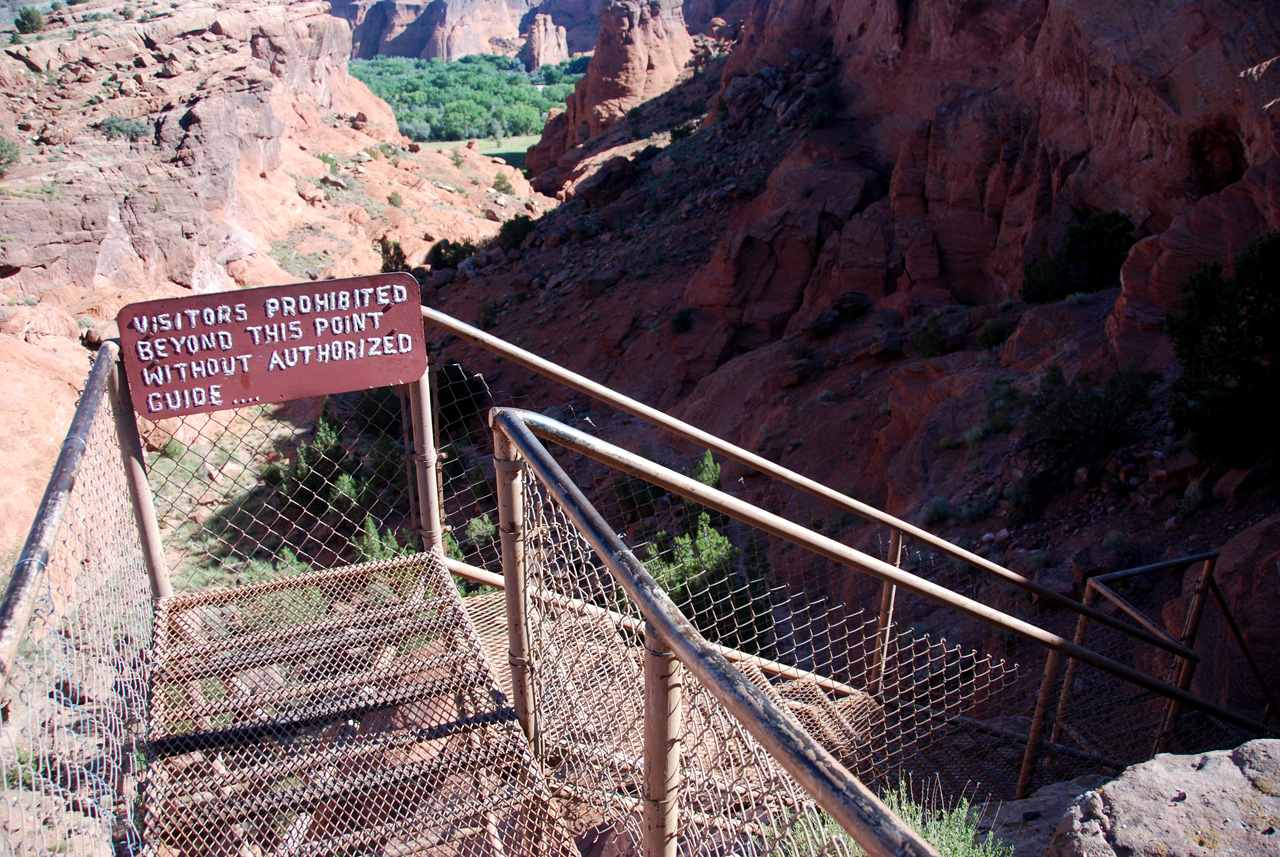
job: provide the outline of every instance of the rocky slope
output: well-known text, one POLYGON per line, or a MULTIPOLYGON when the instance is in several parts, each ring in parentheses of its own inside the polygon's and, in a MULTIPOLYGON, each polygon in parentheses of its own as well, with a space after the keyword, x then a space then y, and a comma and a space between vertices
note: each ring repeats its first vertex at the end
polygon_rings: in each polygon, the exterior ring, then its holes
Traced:
POLYGON ((0 52, 0 133, 20 146, 21 160, 0 182, 0 350, 6 370, 0 374, 0 424, 9 440, 0 451, 0 471, 16 476, 20 487, 5 493, 0 547, 7 555, 21 543, 84 374, 87 354, 75 341, 82 334, 96 339, 121 306, 136 299, 373 272, 381 268, 380 241, 386 236, 419 262, 439 237, 486 239, 510 215, 538 210, 539 203, 518 171, 464 147, 452 153, 406 150, 388 107, 345 71, 351 44, 348 27, 319 2, 263 5, 247 13, 231 3, 139 4, 133 21, 117 19, 113 4, 89 2, 49 16, 42 36, 0 52), (501 171, 522 198, 497 193, 491 186, 501 171))
MULTIPOLYGON (((731 54, 655 99, 646 74, 627 75, 631 87, 591 97, 592 81, 617 81, 663 44, 653 29, 631 28, 613 53, 601 56, 529 158, 535 186, 564 200, 529 239, 519 263, 482 265, 472 279, 440 289, 433 300, 465 319, 485 301, 498 333, 858 497, 939 529, 990 556, 1077 596, 1089 573, 1201 551, 1272 527, 1280 496, 1261 476, 1195 460, 1166 416, 1176 366, 1160 325, 1185 273, 1204 261, 1224 261, 1278 221, 1276 172, 1280 10, 1263 2, 1117 6, 1096 0, 970 4, 757 1, 731 54), (1151 405, 1134 416, 1130 439, 1081 469, 1046 508, 1028 511, 1020 487, 1031 466, 1021 448, 1027 405, 1014 406, 1056 362, 1072 377, 1133 364, 1163 372, 1151 405), (1038 306, 1018 302, 1024 263, 1059 247, 1066 228, 1092 210, 1127 212, 1142 238, 1123 269, 1122 288, 1038 306)), ((1261 635, 1273 623, 1269 609, 1245 594, 1264 590, 1270 551, 1243 551, 1220 567, 1234 609, 1261 635)), ((788 496, 786 512, 843 539, 874 546, 867 534, 815 503, 788 496)), ((1022 611, 1009 594, 923 557, 916 567, 969 594, 1022 611)), ((1164 580, 1147 600, 1177 600, 1165 620, 1178 633, 1187 602, 1164 580)), ((843 581, 837 595, 866 604, 876 588, 843 581)), ((727 467, 723 478, 757 500, 750 473, 727 467)), ((503 367, 464 350, 451 350, 488 376, 503 367)), ((511 384, 537 406, 552 401, 534 383, 511 384)), ((919 615, 926 628, 949 631, 944 615, 919 615)), ((1200 689, 1225 701, 1227 687, 1200 689)), ((1247 707, 1262 710, 1255 687, 1247 707)))

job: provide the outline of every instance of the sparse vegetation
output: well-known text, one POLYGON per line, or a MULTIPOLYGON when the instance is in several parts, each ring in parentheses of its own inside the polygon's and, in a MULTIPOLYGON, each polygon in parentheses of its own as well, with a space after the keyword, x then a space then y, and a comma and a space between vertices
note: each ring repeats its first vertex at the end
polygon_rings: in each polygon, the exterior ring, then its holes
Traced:
POLYGON ((742 551, 713 526, 711 514, 703 510, 691 519, 689 532, 676 536, 666 548, 667 532, 659 532, 648 546, 649 556, 644 562, 647 569, 704 636, 713 641, 755 652, 763 651, 772 625, 771 596, 768 584, 769 567, 764 547, 753 538, 742 551))
POLYGON ((20 159, 20 154, 18 146, 12 142, 0 137, 0 178, 4 177, 12 167, 19 163, 20 159))
POLYGON ((692 329, 693 323, 693 319, 692 310, 686 307, 682 307, 675 312, 671 319, 670 325, 672 330, 677 333, 682 333, 687 332, 692 329))
MULTIPOLYGON (((942 798, 939 791, 933 790, 922 799, 915 799, 907 782, 900 782, 896 788, 880 796, 884 803, 944 857, 1011 857, 1013 850, 1011 846, 998 840, 990 829, 984 834, 979 833, 978 824, 984 807, 974 805, 964 796, 951 803, 942 798)), ((787 855, 815 853, 842 853, 828 845, 834 840, 845 842, 855 857, 865 857, 865 852, 853 842, 839 825, 825 815, 819 815, 820 824, 814 828, 800 826, 793 834, 793 843, 780 844, 775 853, 787 855)))
POLYGON ((152 125, 142 120, 133 119, 112 115, 101 120, 94 126, 112 140, 123 137, 132 143, 149 136, 153 133, 152 125))
POLYGON ((434 267, 439 268, 455 268, 466 259, 481 249, 478 245, 470 241, 462 241, 458 242, 447 239, 442 239, 433 247, 434 267))
POLYGON ((519 215, 504 222, 499 229, 498 240, 501 245, 508 248, 517 248, 521 246, 528 235, 536 229, 536 223, 529 215, 519 215))
POLYGON ((1131 417, 1150 404, 1150 389, 1158 378, 1158 374, 1126 369, 1117 370, 1103 381, 1088 373, 1083 373, 1071 382, 1067 380, 1061 367, 1055 364, 1046 371, 1026 400, 1027 409, 1020 423, 1024 433, 1017 450, 1027 463, 1027 474, 1018 490, 1018 503, 1028 512, 1036 514, 1047 499, 1067 486, 1076 468, 1103 459, 1119 446, 1136 437, 1131 417))
POLYGON ((1243 466, 1280 447, 1280 288, 1280 232, 1272 232, 1254 241, 1235 260, 1233 277, 1224 277, 1222 265, 1215 263, 1201 267, 1183 285, 1182 313, 1168 317, 1168 332, 1183 373, 1173 386, 1177 396, 1171 413, 1179 426, 1190 433, 1191 446, 1199 455, 1243 466))
POLYGON ((1104 213, 1090 213, 1081 223, 1071 225, 1066 229, 1061 246, 1054 255, 1031 260, 1025 267, 1022 295, 1027 302, 1042 303, 1059 300, 1075 293, 1091 293, 1118 286, 1120 270, 1134 241, 1135 224, 1127 215, 1118 210, 1104 213))
POLYGON ((694 128, 690 123, 672 128, 670 132, 670 138, 673 143, 680 141, 689 137, 693 134, 694 128))
POLYGON ((517 191, 506 174, 498 171, 493 181, 492 187, 499 192, 510 195, 514 195, 517 191))
POLYGON ((404 202, 402 195, 398 191, 392 190, 388 196, 388 204, 396 208, 402 207, 404 202))
POLYGON ((380 240, 380 250, 382 258, 381 273, 390 273, 406 271, 409 266, 404 252, 399 242, 389 240, 385 235, 380 240))
POLYGON ((922 513, 921 521, 923 526, 934 526, 947 520, 953 514, 950 502, 946 497, 933 497, 926 505, 922 513))
POLYGON ((1011 332, 1009 325, 1001 319, 991 319, 983 323, 977 332, 976 337, 979 346, 985 349, 992 349, 1000 345, 1007 339, 1011 332))
POLYGON ((44 26, 43 16, 39 10, 33 7, 21 7, 14 19, 14 28, 17 33, 24 34, 32 34, 40 32, 44 26))

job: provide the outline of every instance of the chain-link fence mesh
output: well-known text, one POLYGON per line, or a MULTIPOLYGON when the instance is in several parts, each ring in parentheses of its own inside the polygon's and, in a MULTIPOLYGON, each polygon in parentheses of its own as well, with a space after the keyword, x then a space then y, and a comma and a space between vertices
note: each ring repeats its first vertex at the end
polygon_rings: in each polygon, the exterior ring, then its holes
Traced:
POLYGON ((66 854, 110 857, 114 844, 126 849, 139 842, 138 783, 145 728, 152 613, 148 580, 136 533, 109 396, 82 402, 80 407, 98 409, 83 438, 85 450, 16 660, 9 666, 0 742, 0 770, 4 788, 0 804, 0 853, 15 855, 66 854))
MULTIPOLYGON (((1146 760, 1158 752, 1193 753, 1236 746, 1253 736, 1204 712, 1173 706, 1174 716, 1168 735, 1162 734, 1171 711, 1172 701, 1088 665, 1072 661, 1066 663, 1056 689, 1050 739, 1062 745, 1068 753, 1046 753, 1041 779, 1050 782, 1096 771, 1105 759, 1104 769, 1117 770, 1146 760)), ((1183 659, 1153 645, 1142 643, 1116 629, 1094 621, 1084 621, 1079 639, 1083 645, 1128 666, 1176 685, 1183 659)), ((1158 572, 1107 583, 1130 607, 1149 619, 1160 616, 1160 609, 1176 591, 1184 569, 1175 569, 1174 573, 1158 572)), ((1091 592, 1093 604, 1118 612, 1113 603, 1091 592)), ((1200 579, 1202 565, 1198 563, 1184 571, 1193 579, 1200 579)), ((1211 607, 1205 617, 1207 621, 1221 620, 1221 614, 1211 607)), ((1182 626, 1188 617, 1171 612, 1170 618, 1182 626)))
POLYGON ((147 845, 165 855, 354 853, 482 855, 504 854, 573 855, 578 854, 499 688, 455 586, 434 553, 316 572, 166 600, 159 613, 147 783, 147 845))
MULTIPOLYGON (((949 793, 1012 793, 1023 749, 1010 732, 987 724, 1016 715, 1024 705, 1026 680, 1016 665, 978 655, 911 629, 879 636, 877 617, 822 596, 821 583, 837 570, 815 554, 802 555, 794 546, 696 504, 685 504, 637 477, 624 477, 580 456, 561 454, 571 482, 580 486, 608 486, 596 508, 616 531, 647 537, 635 551, 692 623, 752 681, 862 780, 883 793, 903 782, 941 781, 949 793)), ((635 846, 640 842, 639 792, 643 771, 643 619, 566 515, 536 482, 525 480, 525 535, 535 704, 551 783, 591 805, 614 825, 613 835, 635 846)), ((813 803, 709 692, 692 678, 685 678, 681 780, 681 854, 840 852, 849 845, 842 832, 821 822, 813 803)))
MULTIPOLYGON (((876 639, 881 583, 585 457, 561 455, 567 473, 710 639, 829 677, 856 675, 866 683, 874 674, 877 642, 887 671, 898 663, 905 686, 879 688, 886 735, 877 751, 849 764, 851 770, 881 790, 904 778, 936 778, 951 797, 979 793, 1003 800, 1014 798, 1048 654, 1044 648, 953 613, 926 599, 899 592, 886 640, 876 639), (954 687, 968 687, 967 712, 948 702, 941 711, 913 701, 954 687), (919 735, 933 735, 928 751, 920 749, 919 735)), ((841 507, 711 454, 667 430, 568 389, 557 398, 548 379, 502 360, 485 375, 466 367, 486 365, 488 357, 455 343, 437 363, 435 382, 440 408, 451 410, 438 421, 442 450, 456 460, 444 463, 441 480, 445 516, 455 538, 455 556, 497 571, 499 554, 492 440, 483 423, 491 406, 527 407, 713 485, 733 496, 884 559, 889 558, 890 534, 841 507)), ((1044 727, 1053 731, 1031 771, 1031 788, 1086 773, 1114 774, 1153 753, 1167 700, 1103 671, 1063 659, 1076 687, 1093 687, 1095 720, 1088 697, 1064 707, 1057 725, 1059 695, 1054 692, 1044 727)), ((1076 613, 1046 607, 1030 595, 1009 599, 1010 586, 907 537, 901 549, 901 566, 958 594, 984 601, 994 595, 1007 613, 1069 639, 1075 631, 1076 613)), ((1104 656, 1168 681, 1172 657, 1116 629, 1090 621, 1084 645, 1104 656)), ((1182 708, 1167 749, 1191 752, 1234 746, 1248 735, 1214 718, 1182 708)), ((1221 622, 1210 606, 1205 622, 1221 622)))
POLYGON ((281 574, 406 553, 415 542, 414 499, 411 492, 411 423, 401 390, 386 387, 354 393, 176 418, 157 425, 140 419, 140 434, 156 452, 147 463, 169 571, 175 591, 184 592, 255 582, 281 574))
MULTIPOLYGON (((10 669, 7 714, 0 737, 6 853, 306 854, 345 849, 345 853, 571 853, 610 837, 624 854, 639 838, 642 631, 638 614, 560 511, 526 478, 531 567, 534 571, 535 696, 543 729, 532 757, 513 720, 503 595, 448 576, 420 551, 421 504, 413 467, 427 456, 414 447, 407 396, 390 388, 149 423, 139 418, 168 571, 178 595, 160 604, 157 644, 152 644, 152 605, 108 406, 93 421, 84 462, 18 660, 10 669), (413 827, 425 813, 439 824, 413 827)), ((853 772, 882 793, 905 781, 937 781, 949 795, 1013 796, 1045 665, 1045 651, 901 592, 888 624, 875 612, 881 584, 817 555, 590 459, 560 451, 564 468, 700 630, 853 772)), ((888 558, 889 539, 844 509, 707 454, 671 433, 507 366, 485 378, 464 367, 474 352, 433 361, 432 386, 440 491, 446 555, 496 573, 502 570, 489 407, 530 406, 838 540, 888 558)), ((705 688, 686 680, 684 790, 680 797, 685 853, 844 853, 846 840, 705 688)), ((1165 702, 1078 664, 1054 701, 1035 785, 1148 757, 1165 702)), ((907 540, 903 566, 970 597, 984 593, 981 574, 907 540)), ((1128 636, 1093 623, 1083 644, 1164 679, 1171 662, 1134 647, 1128 636)), ((1167 748, 1182 751, 1234 744, 1242 734, 1184 708, 1167 748)), ((1074 614, 1040 612, 1026 600, 1012 612, 1070 638, 1074 614)))

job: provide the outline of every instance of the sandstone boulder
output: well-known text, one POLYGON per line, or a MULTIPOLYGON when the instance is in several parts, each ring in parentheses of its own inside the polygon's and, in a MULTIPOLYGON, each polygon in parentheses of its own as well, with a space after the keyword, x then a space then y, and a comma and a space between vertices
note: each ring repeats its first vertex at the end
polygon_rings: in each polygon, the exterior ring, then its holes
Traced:
POLYGON ((1191 857, 1213 854, 1259 855, 1280 853, 1280 740, 1271 739, 1251 741, 1235 749, 1195 755, 1160 755, 1148 762, 1131 767, 1117 779, 1078 798, 1059 825, 1048 853, 1049 857, 1191 857))

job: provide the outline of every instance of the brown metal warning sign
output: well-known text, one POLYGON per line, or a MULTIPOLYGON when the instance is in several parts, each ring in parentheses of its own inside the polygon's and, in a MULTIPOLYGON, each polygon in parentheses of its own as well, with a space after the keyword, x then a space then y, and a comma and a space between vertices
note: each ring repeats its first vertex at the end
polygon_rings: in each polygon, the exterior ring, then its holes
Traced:
POLYGON ((132 404, 139 414, 156 419, 416 381, 426 370, 427 361, 417 282, 405 273, 234 291, 136 303, 123 308, 117 318, 132 404))

